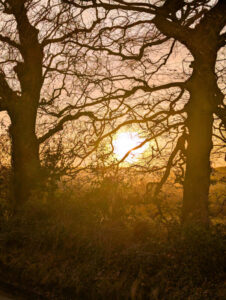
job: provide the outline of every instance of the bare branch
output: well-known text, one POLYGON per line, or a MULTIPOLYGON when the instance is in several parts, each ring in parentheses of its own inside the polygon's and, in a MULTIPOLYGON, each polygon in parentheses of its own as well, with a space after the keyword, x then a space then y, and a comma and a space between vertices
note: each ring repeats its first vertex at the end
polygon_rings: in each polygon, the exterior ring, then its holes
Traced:
POLYGON ((79 112, 74 115, 67 115, 60 120, 55 127, 50 129, 45 135, 39 138, 38 139, 39 144, 43 143, 46 140, 51 137, 58 132, 62 130, 65 123, 69 121, 73 121, 78 119, 83 116, 86 116, 94 120, 96 119, 94 113, 90 112, 79 112))

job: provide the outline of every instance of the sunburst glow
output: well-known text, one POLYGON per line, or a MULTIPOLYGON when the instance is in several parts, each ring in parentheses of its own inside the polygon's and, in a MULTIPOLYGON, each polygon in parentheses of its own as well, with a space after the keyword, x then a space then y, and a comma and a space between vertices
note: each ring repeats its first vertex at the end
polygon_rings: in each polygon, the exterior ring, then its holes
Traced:
MULTIPOLYGON (((142 143, 144 139, 138 136, 140 135, 136 132, 123 132, 118 134, 115 138, 113 142, 114 150, 114 152, 119 160, 123 158, 126 154, 129 151, 142 143)), ((125 161, 131 163, 132 163, 139 159, 140 155, 147 149, 147 144, 146 144, 141 147, 137 149, 131 151, 131 153, 126 157, 125 161)))

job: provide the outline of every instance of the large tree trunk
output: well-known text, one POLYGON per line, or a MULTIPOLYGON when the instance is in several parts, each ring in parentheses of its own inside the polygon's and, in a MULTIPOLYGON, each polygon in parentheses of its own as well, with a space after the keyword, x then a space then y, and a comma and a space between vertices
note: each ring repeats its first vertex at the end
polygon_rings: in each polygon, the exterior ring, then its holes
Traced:
POLYGON ((209 221, 208 204, 208 199, 210 180, 210 154, 212 147, 212 133, 213 117, 212 113, 203 111, 202 107, 196 107, 189 117, 189 134, 187 152, 187 159, 185 179, 184 184, 183 207, 183 211, 182 218, 184 223, 196 223, 208 225, 209 221))
POLYGON ((39 182, 40 173, 39 146, 35 132, 36 114, 36 109, 32 107, 27 103, 27 105, 23 107, 23 105, 18 106, 16 111, 10 115, 11 119, 10 133, 11 137, 12 164, 13 176, 13 183, 12 196, 13 206, 15 210, 19 209, 24 202, 28 199, 32 190, 36 187, 39 182))
POLYGON ((13 191, 12 196, 14 208, 18 209, 29 197, 32 192, 40 182, 40 173, 39 146, 35 132, 37 112, 41 89, 43 82, 42 73, 43 49, 39 42, 38 36, 39 32, 29 21, 27 8, 24 1, 11 1, 10 4, 13 13, 15 17, 18 33, 19 41, 19 48, 23 61, 17 63, 14 69, 20 82, 21 94, 13 99, 13 104, 9 107, 8 112, 11 119, 11 126, 10 131, 12 147, 12 160, 13 182, 13 191))
POLYGON ((209 222, 208 200, 210 181, 210 174, 211 170, 210 165, 210 155, 212 147, 213 114, 217 105, 216 92, 218 89, 214 72, 215 59, 210 62, 204 58, 202 63, 197 57, 193 74, 189 84, 190 100, 188 106, 188 116, 187 125, 189 132, 187 152, 187 160, 184 187, 182 217, 182 222, 185 224, 197 224, 203 226, 208 226, 209 222))

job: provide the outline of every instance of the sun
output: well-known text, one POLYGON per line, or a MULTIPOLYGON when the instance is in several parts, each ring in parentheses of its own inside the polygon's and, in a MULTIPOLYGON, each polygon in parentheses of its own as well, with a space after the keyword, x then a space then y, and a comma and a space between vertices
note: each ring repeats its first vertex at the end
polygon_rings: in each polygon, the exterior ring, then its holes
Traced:
MULTIPOLYGON (((114 152, 118 159, 120 160, 125 156, 127 152, 139 145, 144 141, 144 139, 140 137, 138 133, 136 132, 122 132, 117 135, 113 141, 114 152)), ((135 162, 139 159, 141 154, 147 149, 147 144, 146 144, 141 147, 137 149, 131 151, 131 153, 126 157, 125 161, 131 163, 135 162)))

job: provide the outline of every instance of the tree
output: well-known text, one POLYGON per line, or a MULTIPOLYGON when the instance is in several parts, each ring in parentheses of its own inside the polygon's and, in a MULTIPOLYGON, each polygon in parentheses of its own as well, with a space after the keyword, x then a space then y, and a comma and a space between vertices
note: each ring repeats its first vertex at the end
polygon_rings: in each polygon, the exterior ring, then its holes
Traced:
MULTIPOLYGON (((40 159, 40 146, 46 141, 61 131, 66 123, 85 118, 87 127, 91 126, 89 122, 98 121, 98 117, 94 115, 94 105, 98 106, 99 111, 101 111, 102 102, 95 102, 88 96, 93 87, 93 74, 98 71, 98 66, 94 69, 93 64, 83 51, 81 47, 70 46, 70 39, 89 34, 101 20, 97 12, 87 23, 82 20, 87 9, 74 10, 59 1, 3 0, 0 3, 1 28, 0 39, 1 58, 0 65, 0 112, 7 112, 10 119, 9 133, 11 140, 11 156, 13 175, 13 189, 12 198, 15 208, 19 208, 29 197, 31 193, 44 179, 40 159)), ((82 140, 81 136, 76 150, 81 149, 82 140)), ((75 153, 74 158, 79 157, 79 153, 75 153)))
MULTIPOLYGON (((215 74, 215 67, 218 51, 224 44, 223 37, 220 33, 225 25, 226 20, 224 12, 226 8, 225 2, 220 1, 207 12, 204 5, 209 3, 206 1, 200 1, 202 8, 195 3, 191 3, 189 17, 187 19, 189 24, 183 25, 178 25, 173 19, 171 23, 165 17, 157 16, 155 24, 163 33, 176 39, 185 45, 189 50, 194 58, 192 75, 186 83, 186 87, 190 94, 190 99, 186 109, 188 116, 186 123, 189 132, 187 140, 188 144, 186 156, 187 157, 186 170, 184 185, 183 208, 183 218, 184 222, 194 220, 206 224, 209 222, 208 209, 208 197, 210 181, 210 153, 212 149, 212 139, 213 117, 214 112, 221 117, 223 101, 223 96, 217 84, 217 80, 215 74), (193 20, 188 19, 192 18, 191 14, 194 9, 200 10, 201 17, 197 12, 193 20), (191 28, 190 22, 196 26, 191 28)), ((168 17, 170 13, 175 19, 179 8, 170 1, 166 1, 163 7, 163 14, 168 17)), ((187 4, 183 2, 184 6, 179 7, 180 11, 187 4)))
MULTIPOLYGON (((187 116, 183 126, 185 137, 183 147, 186 154, 186 169, 184 183, 182 218, 184 223, 198 223, 205 226, 209 225, 208 202, 208 197, 210 182, 210 155, 213 145, 213 129, 214 115, 220 119, 220 127, 226 126, 226 109, 223 102, 224 96, 221 89, 218 85, 216 70, 217 57, 221 48, 225 46, 225 39, 226 35, 224 28, 226 21, 226 4, 225 0, 211 1, 206 0, 194 1, 179 1, 175 0, 155 1, 131 1, 117 0, 109 1, 105 0, 83 1, 63 0, 65 2, 78 8, 84 7, 88 8, 105 9, 108 13, 109 20, 107 24, 103 24, 100 32, 93 39, 93 43, 89 44, 88 49, 105 51, 111 55, 121 58, 122 62, 133 62, 136 66, 139 61, 143 68, 143 74, 138 86, 127 90, 122 97, 130 97, 140 90, 152 94, 156 89, 161 90, 177 87, 180 91, 176 98, 171 98, 171 106, 167 116, 176 114, 174 109, 182 96, 188 91, 189 98, 184 103, 180 113, 185 112, 187 116), (154 74, 166 65, 170 58, 171 54, 176 52, 176 47, 179 43, 184 46, 180 48, 181 53, 187 49, 192 57, 190 65, 190 71, 182 78, 176 82, 171 78, 169 78, 170 83, 156 87, 157 80, 152 78, 154 74), (151 62, 157 56, 155 48, 158 44, 162 48, 167 47, 168 52, 162 55, 159 60, 160 64, 151 62), (157 66, 155 70, 151 71, 153 64, 157 66)), ((166 169, 171 165, 176 153, 172 152, 174 157, 170 156, 169 164, 166 169)), ((165 115, 169 108, 165 106, 165 115)), ((164 116, 164 110, 158 114, 164 116)), ((132 72, 136 73, 135 66, 132 72)))

